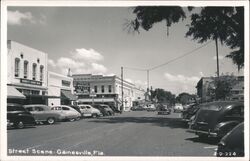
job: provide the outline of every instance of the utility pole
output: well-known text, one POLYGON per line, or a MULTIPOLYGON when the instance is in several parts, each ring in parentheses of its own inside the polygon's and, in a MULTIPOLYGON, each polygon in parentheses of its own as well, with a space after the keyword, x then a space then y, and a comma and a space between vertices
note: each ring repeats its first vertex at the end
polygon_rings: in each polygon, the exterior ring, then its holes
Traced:
POLYGON ((147 70, 147 88, 149 91, 149 70, 147 70))
POLYGON ((215 42, 216 46, 216 50, 217 64, 217 76, 219 79, 219 62, 218 49, 218 41, 216 37, 215 42))
POLYGON ((124 100, 123 102, 124 97, 123 88, 123 67, 121 67, 121 87, 122 99, 122 103, 120 111, 121 109, 121 114, 123 110, 123 104, 124 100))

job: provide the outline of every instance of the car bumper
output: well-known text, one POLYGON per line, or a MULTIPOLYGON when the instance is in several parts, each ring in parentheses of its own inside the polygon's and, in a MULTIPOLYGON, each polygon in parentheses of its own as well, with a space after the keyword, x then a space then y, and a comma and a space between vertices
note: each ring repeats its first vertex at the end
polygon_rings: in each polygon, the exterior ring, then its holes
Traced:
POLYGON ((187 132, 198 134, 207 134, 207 135, 212 137, 216 137, 219 135, 217 133, 208 131, 195 130, 193 129, 188 129, 187 132))

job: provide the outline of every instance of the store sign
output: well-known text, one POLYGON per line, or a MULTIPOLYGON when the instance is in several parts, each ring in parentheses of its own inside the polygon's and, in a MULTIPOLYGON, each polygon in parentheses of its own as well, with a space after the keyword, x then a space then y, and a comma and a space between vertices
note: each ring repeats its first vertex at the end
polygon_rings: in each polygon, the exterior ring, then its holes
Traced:
POLYGON ((62 80, 62 86, 66 86, 69 87, 71 83, 70 81, 62 80))
POLYGON ((38 81, 31 80, 25 79, 20 79, 21 84, 22 83, 34 85, 42 86, 42 82, 38 81))

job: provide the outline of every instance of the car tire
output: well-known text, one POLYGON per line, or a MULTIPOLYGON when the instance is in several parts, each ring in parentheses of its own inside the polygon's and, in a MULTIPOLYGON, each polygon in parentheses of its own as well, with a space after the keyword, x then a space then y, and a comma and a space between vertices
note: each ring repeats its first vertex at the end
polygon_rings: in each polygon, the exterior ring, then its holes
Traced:
POLYGON ((97 116, 98 115, 94 113, 93 115, 92 113, 92 118, 96 118, 97 116))
POLYGON ((24 123, 22 121, 18 121, 15 126, 17 127, 15 128, 22 129, 24 128, 24 123))
POLYGON ((55 123, 55 119, 52 117, 51 117, 47 119, 47 123, 51 125, 55 123))
POLYGON ((71 122, 73 122, 77 119, 73 118, 70 118, 69 121, 71 122))

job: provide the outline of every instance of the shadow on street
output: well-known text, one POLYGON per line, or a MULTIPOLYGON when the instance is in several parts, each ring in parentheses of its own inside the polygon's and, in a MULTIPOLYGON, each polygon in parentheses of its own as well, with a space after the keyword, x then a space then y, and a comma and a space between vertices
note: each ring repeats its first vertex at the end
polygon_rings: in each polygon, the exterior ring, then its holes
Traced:
POLYGON ((220 139, 216 138, 209 137, 205 138, 194 137, 192 138, 186 138, 185 140, 191 141, 195 143, 205 143, 211 145, 217 145, 219 143, 220 139))
POLYGON ((150 123, 153 125, 162 127, 179 128, 188 128, 188 125, 179 118, 160 117, 107 117, 105 118, 100 118, 97 120, 89 120, 89 122, 102 123, 108 123, 112 124, 119 123, 150 123))

